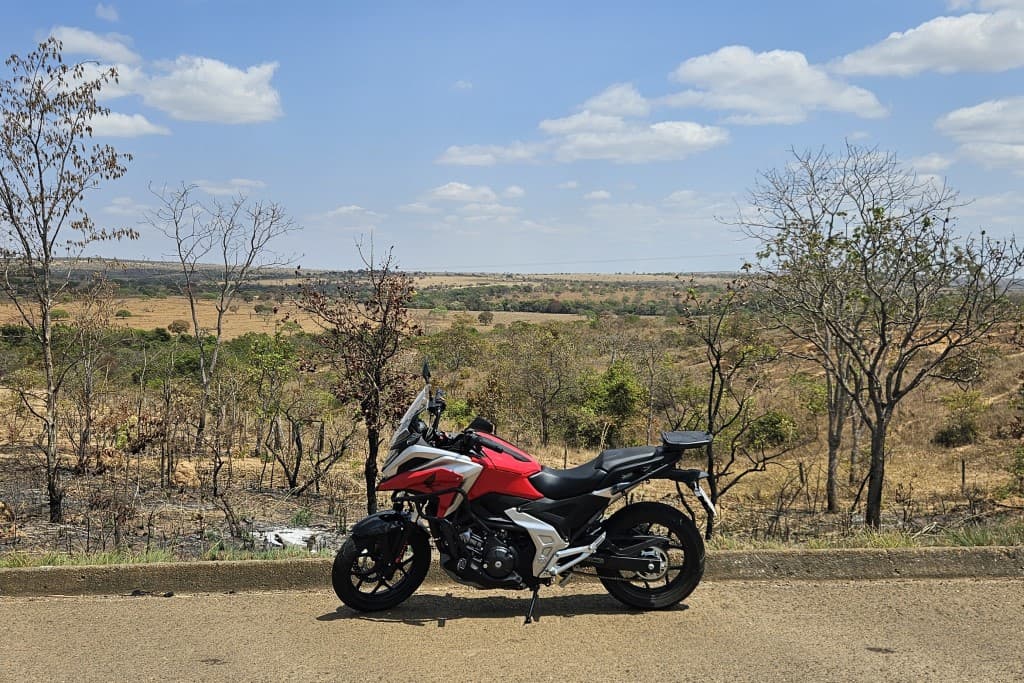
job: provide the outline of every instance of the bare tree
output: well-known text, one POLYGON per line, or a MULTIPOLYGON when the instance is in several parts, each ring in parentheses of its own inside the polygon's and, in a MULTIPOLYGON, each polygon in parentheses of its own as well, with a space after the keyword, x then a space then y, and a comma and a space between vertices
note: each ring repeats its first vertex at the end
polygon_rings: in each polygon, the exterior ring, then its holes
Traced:
POLYGON ((283 332, 287 325, 279 325, 273 336, 256 335, 250 345, 246 369, 256 433, 256 455, 264 461, 264 470, 259 478, 261 487, 266 467, 265 453, 269 453, 275 462, 281 465, 288 487, 294 495, 300 495, 311 487, 318 493, 321 481, 347 454, 354 440, 358 425, 344 410, 346 419, 331 419, 334 398, 316 382, 321 376, 306 372, 308 365, 301 361, 295 342, 283 332))
POLYGON ((848 145, 838 157, 824 152, 794 153, 795 161, 782 170, 764 173, 751 199, 759 213, 742 221, 749 232, 761 238, 760 269, 767 300, 776 304, 776 318, 796 337, 806 343, 833 382, 854 405, 871 437, 866 524, 880 527, 888 428, 899 403, 949 362, 983 343, 994 324, 1014 319, 1015 312, 1006 294, 1024 263, 1024 256, 1012 241, 998 241, 985 235, 963 238, 956 234, 951 216, 958 206, 956 193, 944 185, 922 180, 904 170, 892 154, 848 145))
POLYGON ((497 376, 513 406, 512 412, 523 412, 524 422, 536 427, 541 445, 548 445, 556 425, 577 393, 580 375, 582 352, 579 332, 568 326, 546 324, 542 325, 515 323, 508 329, 506 338, 499 346, 496 353, 497 376))
POLYGON ((0 290, 14 305, 23 323, 29 328, 40 350, 46 386, 41 402, 22 394, 25 405, 42 424, 50 520, 61 522, 64 490, 60 472, 58 440, 59 402, 64 376, 54 359, 53 307, 73 275, 76 260, 87 245, 102 240, 136 236, 131 230, 106 230, 95 226, 82 205, 85 193, 124 175, 129 155, 119 154, 112 146, 91 143, 93 120, 110 112, 96 101, 101 88, 118 77, 114 69, 105 70, 94 78, 87 75, 85 66, 64 64, 59 41, 51 37, 25 56, 12 55, 6 62, 11 76, 0 81, 0 227, 2 267, 0 290), (69 258, 58 273, 54 262, 63 255, 69 258))
MULTIPOLYGON (((820 291, 815 302, 813 293, 802 291, 805 282, 815 276, 841 278, 841 273, 831 267, 828 249, 818 249, 819 241, 826 244, 847 229, 847 217, 843 184, 832 177, 834 160, 822 150, 813 153, 795 154, 795 161, 782 170, 764 173, 751 193, 759 218, 743 223, 749 232, 766 241, 758 255, 763 263, 774 255, 788 258, 789 267, 784 271, 761 267, 761 277, 756 280, 765 313, 802 344, 792 346, 788 351, 792 356, 806 360, 833 359, 824 364, 827 423, 827 443, 826 510, 832 513, 838 512, 838 466, 844 428, 853 403, 844 387, 857 385, 858 365, 849 362, 847 349, 837 342, 831 329, 808 312, 808 308, 822 311, 832 304, 820 291), (792 232, 801 231, 807 240, 781 241, 783 234, 776 232, 776 225, 796 220, 792 232), (806 301, 803 306, 791 306, 791 297, 780 293, 786 289, 801 292, 806 301), (845 382, 840 381, 840 374, 845 375, 845 382)), ((852 282, 837 281, 830 285, 837 290, 855 286, 852 282)))
MULTIPOLYGON (((747 280, 733 280, 723 293, 701 296, 692 287, 688 293, 689 305, 687 324, 700 341, 706 364, 706 386, 702 394, 689 394, 703 403, 699 408, 692 406, 685 411, 689 418, 686 428, 704 430, 714 435, 714 444, 707 447, 705 454, 710 498, 716 505, 721 497, 748 475, 766 470, 768 466, 801 443, 798 427, 792 416, 770 408, 766 399, 769 388, 768 366, 779 358, 780 352, 759 336, 758 325, 744 309, 748 285, 747 280)), ((713 517, 708 517, 705 532, 706 539, 713 535, 713 517)))
POLYGON ((116 304, 114 296, 117 287, 98 272, 81 294, 79 307, 72 319, 75 338, 71 352, 71 367, 67 394, 70 399, 71 407, 70 413, 78 418, 69 425, 68 433, 77 457, 76 472, 82 474, 89 470, 93 447, 94 429, 98 410, 103 398, 112 363, 109 352, 109 339, 114 308, 116 304))
POLYGON ((300 287, 298 303, 325 332, 320 338, 325 353, 322 359, 336 370, 339 379, 332 392, 343 402, 356 401, 366 430, 368 448, 364 468, 368 513, 376 512, 376 480, 378 472, 378 457, 383 431, 391 421, 402 413, 409 397, 410 377, 403 371, 399 360, 404 341, 420 331, 409 315, 408 305, 413 295, 412 277, 397 270, 392 251, 379 261, 375 259, 371 243, 368 255, 359 245, 359 252, 365 266, 356 277, 338 284, 315 278, 307 279, 300 287))
POLYGON ((226 204, 214 201, 207 206, 196 199, 197 186, 183 184, 176 189, 151 190, 161 205, 146 216, 146 222, 173 241, 182 275, 181 290, 189 302, 193 337, 199 357, 199 377, 201 392, 195 438, 196 450, 202 447, 211 393, 211 380, 217 368, 223 332, 224 316, 234 304, 240 290, 264 268, 282 266, 289 262, 270 251, 271 242, 294 229, 295 225, 278 204, 252 201, 241 194, 226 204), (200 323, 199 302, 204 287, 212 291, 215 317, 212 329, 200 323), (211 336, 212 344, 206 341, 211 336))

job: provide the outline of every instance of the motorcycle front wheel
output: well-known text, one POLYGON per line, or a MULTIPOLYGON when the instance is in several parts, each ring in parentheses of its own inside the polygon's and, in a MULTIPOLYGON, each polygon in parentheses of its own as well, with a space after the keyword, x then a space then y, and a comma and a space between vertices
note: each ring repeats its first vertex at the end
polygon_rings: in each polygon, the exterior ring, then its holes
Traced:
POLYGON ((335 592, 341 601, 352 608, 361 611, 375 611, 389 609, 399 604, 412 595, 426 577, 430 563, 430 549, 428 537, 423 533, 412 533, 408 543, 393 557, 385 537, 373 538, 347 539, 337 554, 332 569, 332 582, 335 592))
POLYGON ((693 592, 703 575, 705 559, 703 540, 693 521, 676 509, 662 503, 643 502, 630 505, 618 511, 605 524, 608 541, 619 547, 627 547, 649 538, 651 545, 640 551, 640 555, 661 561, 661 570, 642 572, 598 569, 600 580, 608 592, 619 601, 631 607, 644 610, 664 609, 680 602, 693 592))

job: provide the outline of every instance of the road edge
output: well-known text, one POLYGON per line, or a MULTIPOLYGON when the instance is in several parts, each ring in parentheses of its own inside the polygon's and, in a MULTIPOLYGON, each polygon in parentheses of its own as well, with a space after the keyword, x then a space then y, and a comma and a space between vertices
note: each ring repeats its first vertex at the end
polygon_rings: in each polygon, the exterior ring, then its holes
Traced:
MULTIPOLYGON (((67 566, 0 569, 0 597, 21 597, 71 595, 108 595, 243 592, 285 590, 330 589, 331 558, 304 558, 282 560, 218 561, 91 566, 67 566)), ((708 552, 704 579, 710 581, 747 580, 816 580, 952 579, 959 578, 1024 578, 1024 546, 1005 547, 967 547, 821 550, 719 551, 708 552)), ((425 585, 442 585, 451 582, 435 562, 425 581, 425 585)))

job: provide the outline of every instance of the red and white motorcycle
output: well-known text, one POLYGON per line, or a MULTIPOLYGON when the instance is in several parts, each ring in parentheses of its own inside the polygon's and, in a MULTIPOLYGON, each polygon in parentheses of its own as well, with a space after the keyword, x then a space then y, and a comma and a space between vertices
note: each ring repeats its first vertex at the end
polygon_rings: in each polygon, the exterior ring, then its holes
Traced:
POLYGON ((544 467, 525 451, 496 436, 490 422, 478 417, 464 431, 450 435, 437 429, 445 404, 442 391, 431 393, 429 368, 424 364, 424 386, 397 425, 377 490, 392 491, 393 509, 374 513, 356 524, 334 560, 332 575, 333 588, 344 604, 361 611, 390 609, 410 597, 429 572, 432 537, 440 556, 440 566, 455 581, 483 589, 531 589, 533 593, 526 622, 531 622, 540 586, 569 579, 570 573, 592 569, 612 596, 631 607, 645 610, 666 608, 683 600, 695 589, 704 572, 705 549, 680 485, 692 491, 710 516, 716 512, 700 483, 707 473, 676 467, 685 450, 708 446, 712 436, 703 432, 663 432, 661 445, 604 450, 588 463, 564 471, 544 467), (661 502, 634 502, 605 518, 608 507, 638 485, 652 479, 672 480, 687 514, 661 502), (421 419, 425 411, 431 424, 421 419))

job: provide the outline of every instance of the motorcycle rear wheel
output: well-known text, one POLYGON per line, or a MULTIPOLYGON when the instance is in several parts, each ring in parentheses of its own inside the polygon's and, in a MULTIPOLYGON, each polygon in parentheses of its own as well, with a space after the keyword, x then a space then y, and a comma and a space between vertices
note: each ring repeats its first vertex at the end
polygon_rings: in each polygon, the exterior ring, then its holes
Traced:
POLYGON ((630 538, 655 536, 660 539, 649 551, 652 557, 660 558, 662 552, 667 559, 665 571, 657 576, 630 571, 606 570, 598 569, 600 580, 608 592, 615 598, 628 606, 643 610, 664 609, 680 602, 692 593, 703 576, 705 560, 705 552, 703 540, 693 521, 676 509, 664 504, 652 502, 642 502, 630 505, 618 511, 604 524, 608 539, 620 547, 630 545, 630 538))
POLYGON ((352 608, 361 611, 376 611, 389 609, 399 604, 412 595, 426 577, 430 563, 430 544, 425 533, 414 533, 396 558, 387 557, 387 544, 383 538, 347 539, 337 554, 332 569, 332 582, 335 592, 341 601, 352 608))

